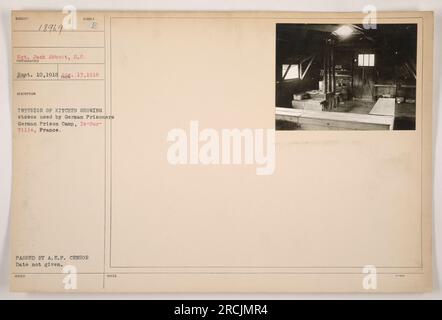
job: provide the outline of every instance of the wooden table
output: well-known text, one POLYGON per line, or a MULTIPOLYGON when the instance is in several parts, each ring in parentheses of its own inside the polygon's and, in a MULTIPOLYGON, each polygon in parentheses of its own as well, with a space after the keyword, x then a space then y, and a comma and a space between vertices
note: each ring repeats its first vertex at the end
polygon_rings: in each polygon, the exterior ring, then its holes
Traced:
POLYGON ((385 130, 393 130, 394 116, 388 115, 359 114, 351 113, 335 112, 323 111, 282 108, 276 107, 276 120, 284 120, 296 123, 304 130, 385 130))
POLYGON ((369 114, 374 115, 394 116, 395 114, 395 99, 393 98, 379 98, 369 113, 369 114))

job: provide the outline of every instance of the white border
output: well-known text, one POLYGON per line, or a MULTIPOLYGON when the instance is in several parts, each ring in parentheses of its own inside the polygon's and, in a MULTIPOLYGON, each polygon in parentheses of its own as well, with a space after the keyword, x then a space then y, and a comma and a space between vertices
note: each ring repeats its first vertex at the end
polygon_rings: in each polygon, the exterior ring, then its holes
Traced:
POLYGON ((438 111, 442 98, 438 92, 442 92, 440 62, 442 38, 441 26, 442 20, 442 0, 420 0, 396 1, 374 0, 368 1, 354 0, 350 1, 322 0, 251 0, 247 1, 217 0, 206 1, 202 0, 128 0, 110 1, 90 0, 86 1, 76 0, 67 1, 43 0, 21 0, 19 4, 17 0, 2 0, 0 4, 0 300, 11 299, 169 299, 327 299, 442 299, 441 282, 439 278, 442 273, 442 265, 438 263, 442 257, 442 227, 441 216, 442 188, 441 133, 438 126, 442 119, 442 113, 438 111), (10 112, 10 69, 9 65, 10 55, 10 11, 23 9, 32 10, 61 10, 63 5, 73 5, 79 10, 161 10, 178 11, 182 10, 221 11, 329 11, 333 12, 360 11, 366 5, 374 5, 380 11, 434 11, 435 20, 434 59, 434 94, 433 98, 434 108, 433 120, 434 128, 433 134, 434 144, 434 188, 433 192, 434 206, 433 240, 434 264, 434 292, 423 294, 59 294, 9 293, 9 211, 11 176, 11 135, 10 112))

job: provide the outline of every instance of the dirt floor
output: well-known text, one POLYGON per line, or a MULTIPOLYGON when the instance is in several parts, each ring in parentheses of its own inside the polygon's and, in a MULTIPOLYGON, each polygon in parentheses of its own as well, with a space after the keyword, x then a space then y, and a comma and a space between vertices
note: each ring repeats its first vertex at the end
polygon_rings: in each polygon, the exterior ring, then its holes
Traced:
POLYGON ((394 130, 414 130, 415 128, 416 106, 415 104, 405 103, 401 103, 403 104, 396 104, 395 113, 395 117, 394 130))

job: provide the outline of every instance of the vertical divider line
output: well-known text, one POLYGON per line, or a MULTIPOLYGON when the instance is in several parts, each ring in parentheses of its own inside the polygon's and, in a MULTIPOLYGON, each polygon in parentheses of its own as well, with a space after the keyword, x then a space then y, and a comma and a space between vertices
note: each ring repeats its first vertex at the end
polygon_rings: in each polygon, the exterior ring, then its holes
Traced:
MULTIPOLYGON (((112 268, 112 128, 113 124, 111 118, 109 133, 109 267, 112 268)), ((110 93, 109 100, 110 114, 113 115, 112 104, 112 15, 109 18, 109 78, 109 83, 110 93)))
MULTIPOLYGON (((102 286, 105 290, 106 266, 106 247, 107 225, 107 221, 106 217, 107 213, 107 137, 106 139, 107 133, 107 121, 105 118, 104 125, 104 230, 103 253, 103 277, 102 282, 103 280, 102 286)), ((107 114, 107 90, 106 67, 107 69, 106 60, 106 53, 107 55, 106 46, 106 14, 104 14, 103 23, 103 36, 104 44, 103 42, 104 50, 104 109, 105 117, 107 114)))

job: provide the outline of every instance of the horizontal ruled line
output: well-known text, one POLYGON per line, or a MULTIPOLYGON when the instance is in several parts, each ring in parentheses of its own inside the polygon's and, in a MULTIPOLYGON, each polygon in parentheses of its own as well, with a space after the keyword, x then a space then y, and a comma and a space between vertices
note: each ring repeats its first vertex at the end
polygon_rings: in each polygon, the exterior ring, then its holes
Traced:
POLYGON ((49 62, 45 63, 37 62, 14 62, 14 64, 21 65, 34 65, 32 64, 39 65, 56 65, 60 64, 79 65, 83 64, 90 65, 103 65, 106 63, 95 63, 81 62, 77 63, 73 62, 72 63, 66 62, 49 62))
POLYGON ((13 81, 48 81, 103 81, 106 79, 102 78, 104 79, 44 79, 46 80, 40 79, 29 79, 25 80, 19 79, 13 79, 13 81))
POLYGON ((102 33, 105 31, 103 30, 69 30, 55 31, 51 31, 33 30, 13 30, 13 32, 36 32, 49 34, 54 33, 52 34, 68 33, 85 32, 98 33, 102 33))
POLYGON ((24 48, 22 49, 37 48, 71 48, 69 49, 76 48, 80 49, 95 48, 99 48, 104 49, 104 46, 14 46, 13 49, 19 49, 24 48))

